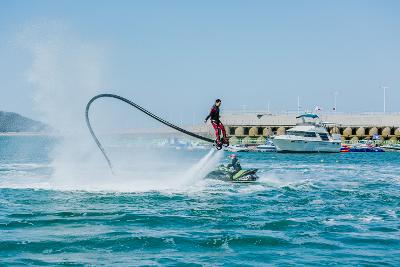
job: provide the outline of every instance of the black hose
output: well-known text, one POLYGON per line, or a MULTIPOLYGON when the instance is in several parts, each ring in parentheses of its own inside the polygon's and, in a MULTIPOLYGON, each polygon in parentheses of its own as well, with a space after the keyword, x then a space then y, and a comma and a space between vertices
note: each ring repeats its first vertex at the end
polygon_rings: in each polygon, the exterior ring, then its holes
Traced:
POLYGON ((106 160, 111 171, 113 174, 113 167, 111 162, 99 140, 95 134, 92 128, 89 118, 89 112, 90 106, 96 99, 103 98, 114 98, 122 101, 134 107, 149 116, 165 125, 185 134, 199 139, 207 142, 214 143, 214 140, 194 133, 186 130, 175 125, 159 117, 138 105, 127 99, 117 95, 113 94, 100 94, 95 96, 87 103, 86 108, 85 115, 86 119, 86 123, 93 138, 103 155, 106 160))

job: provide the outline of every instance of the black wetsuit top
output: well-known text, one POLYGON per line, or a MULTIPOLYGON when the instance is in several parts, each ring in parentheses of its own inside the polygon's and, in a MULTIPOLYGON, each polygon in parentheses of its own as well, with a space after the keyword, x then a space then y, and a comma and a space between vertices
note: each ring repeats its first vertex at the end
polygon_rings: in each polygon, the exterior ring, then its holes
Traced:
POLYGON ((220 117, 219 113, 220 109, 215 105, 214 105, 211 110, 209 115, 207 116, 205 120, 207 121, 210 117, 212 119, 210 120, 218 123, 220 122, 220 117))

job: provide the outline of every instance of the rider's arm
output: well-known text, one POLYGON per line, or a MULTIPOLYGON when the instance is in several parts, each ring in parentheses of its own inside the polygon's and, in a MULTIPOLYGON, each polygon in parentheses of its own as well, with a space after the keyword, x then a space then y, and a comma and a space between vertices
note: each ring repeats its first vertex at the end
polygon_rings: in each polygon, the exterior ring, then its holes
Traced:
POLYGON ((206 123, 211 116, 211 113, 205 118, 205 121, 206 123))
POLYGON ((210 112, 208 116, 205 118, 205 122, 207 122, 210 117, 212 116, 215 111, 214 107, 213 107, 210 112))

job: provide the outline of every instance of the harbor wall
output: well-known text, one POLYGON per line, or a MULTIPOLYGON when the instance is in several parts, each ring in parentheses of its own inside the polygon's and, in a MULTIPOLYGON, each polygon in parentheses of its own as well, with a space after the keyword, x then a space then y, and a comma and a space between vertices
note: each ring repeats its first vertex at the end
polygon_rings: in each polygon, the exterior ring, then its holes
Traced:
MULTIPOLYGON (((396 142, 400 141, 400 113, 382 114, 374 114, 370 113, 360 114, 330 113, 332 114, 319 114, 322 121, 328 124, 328 131, 331 133, 340 134, 343 141, 357 142, 361 140, 371 140, 374 135, 379 135, 380 141, 389 141, 396 142)), ((274 135, 284 135, 287 130, 295 125, 297 121, 296 114, 291 113, 283 114, 277 114, 257 112, 231 112, 222 115, 222 120, 232 141, 249 142, 262 142, 267 138, 274 135)))
MULTIPOLYGON (((374 135, 379 135, 381 142, 389 142, 400 143, 400 113, 382 114, 358 114, 332 113, 330 114, 319 114, 322 121, 328 124, 328 131, 332 134, 340 134, 343 142, 356 142, 364 140, 371 140, 374 135)), ((228 135, 232 144, 241 143, 264 143, 267 138, 277 135, 285 134, 288 129, 294 127, 297 121, 295 113, 275 114, 259 112, 224 112, 221 119, 225 126, 228 135)), ((176 135, 177 131, 166 126, 155 129, 133 129, 117 134, 143 134, 166 135, 164 134, 176 135)), ((209 121, 207 124, 201 124, 182 127, 190 131, 194 132, 214 138, 214 131, 209 121)))

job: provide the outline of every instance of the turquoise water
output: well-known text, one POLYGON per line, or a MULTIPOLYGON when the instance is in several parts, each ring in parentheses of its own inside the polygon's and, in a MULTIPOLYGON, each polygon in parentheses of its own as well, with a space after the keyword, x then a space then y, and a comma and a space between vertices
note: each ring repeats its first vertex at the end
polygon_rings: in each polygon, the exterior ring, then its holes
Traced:
MULTIPOLYGON (((39 184, 50 184, 55 169, 51 164, 51 152, 57 140, 41 137, 0 137, 0 265, 122 265, 193 265, 262 266, 266 265, 289 266, 339 265, 344 266, 398 266, 400 259, 400 153, 311 154, 294 154, 256 153, 240 154, 240 159, 243 167, 255 167, 260 169, 260 182, 250 185, 226 183, 217 181, 201 181, 199 188, 183 187, 176 191, 152 189, 140 192, 133 190, 115 191, 60 190, 39 184)), ((202 158, 209 151, 176 151, 195 162, 202 158)), ((163 182, 163 171, 158 178, 163 182)))

